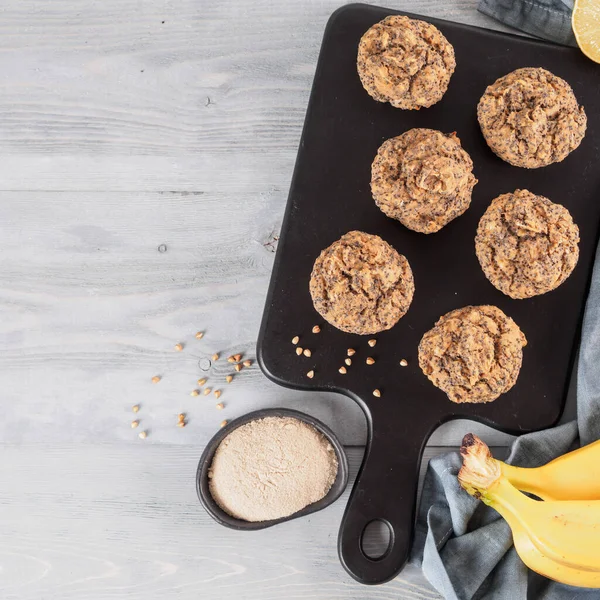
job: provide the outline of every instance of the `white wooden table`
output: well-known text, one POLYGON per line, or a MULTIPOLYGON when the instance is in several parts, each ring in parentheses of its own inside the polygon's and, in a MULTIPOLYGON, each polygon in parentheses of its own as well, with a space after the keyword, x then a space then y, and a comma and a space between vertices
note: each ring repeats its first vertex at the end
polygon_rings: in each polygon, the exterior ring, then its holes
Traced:
MULTIPOLYGON (((236 533, 215 525, 196 502, 193 477, 201 449, 221 422, 254 409, 276 406, 298 407, 326 421, 349 447, 353 477, 359 464, 365 437, 364 418, 355 404, 344 397, 288 391, 267 381, 255 365, 241 373, 229 387, 222 383, 231 366, 222 358, 207 372, 213 387, 223 388, 224 411, 216 411, 214 398, 189 396, 202 372, 198 362, 219 351, 223 358, 237 350, 252 358, 282 216, 321 38, 327 18, 342 0, 102 0, 4 0, 0 9, 0 391, 0 596, 3 600, 153 598, 437 598, 418 570, 409 567, 393 582, 369 591, 346 576, 335 554, 337 531, 347 496, 321 513, 260 533, 236 533), (140 404, 140 428, 131 430, 131 405, 140 404), (185 429, 176 428, 177 413, 185 411, 190 422, 185 429), (186 344, 183 353, 172 350, 177 341, 186 344), (200 342, 192 336, 198 329, 207 332, 200 342), (158 386, 149 382, 154 374, 164 377, 158 386), (146 440, 137 439, 140 429, 149 431, 146 440)), ((499 25, 476 12, 476 0, 403 0, 384 4, 428 15, 499 29, 499 25)), ((436 431, 426 456, 456 444, 467 430, 481 431, 492 444, 505 445, 507 437, 463 421, 436 431)))

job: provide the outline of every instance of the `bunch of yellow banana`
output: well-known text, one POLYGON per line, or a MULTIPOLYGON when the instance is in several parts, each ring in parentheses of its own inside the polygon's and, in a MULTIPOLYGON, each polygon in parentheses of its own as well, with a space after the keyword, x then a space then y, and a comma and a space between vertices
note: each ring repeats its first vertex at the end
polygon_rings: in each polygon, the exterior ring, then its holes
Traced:
POLYGON ((476 435, 468 434, 464 437, 461 449, 463 465, 458 475, 459 482, 465 490, 499 512, 511 527, 516 550, 525 564, 534 571, 558 582, 581 587, 600 588, 600 441, 566 454, 541 467, 535 468, 523 468, 511 466, 493 458, 487 446, 476 435), (544 500, 539 502, 520 492, 529 492, 544 500))

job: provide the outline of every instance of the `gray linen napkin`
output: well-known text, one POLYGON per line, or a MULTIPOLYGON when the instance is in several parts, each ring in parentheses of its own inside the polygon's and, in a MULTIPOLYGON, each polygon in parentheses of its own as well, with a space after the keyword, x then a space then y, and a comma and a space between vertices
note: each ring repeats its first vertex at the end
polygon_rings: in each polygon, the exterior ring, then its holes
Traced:
MULTIPOLYGON (((519 558, 513 546, 510 528, 497 512, 467 494, 458 483, 457 474, 462 462, 458 452, 453 452, 432 459, 429 464, 419 508, 412 561, 421 566, 425 576, 446 600, 599 600, 600 591, 567 586, 546 579, 528 570, 519 558)), ((600 250, 599 246, 584 318, 577 376, 577 420, 546 430, 522 436, 515 441, 507 462, 528 467, 539 466, 566 452, 573 447, 588 444, 600 438, 600 320, 600 250)))
POLYGON ((478 7, 479 11, 500 21, 510 26, 535 36, 550 40, 560 44, 577 46, 571 26, 571 14, 573 7, 573 0, 480 0, 478 7))

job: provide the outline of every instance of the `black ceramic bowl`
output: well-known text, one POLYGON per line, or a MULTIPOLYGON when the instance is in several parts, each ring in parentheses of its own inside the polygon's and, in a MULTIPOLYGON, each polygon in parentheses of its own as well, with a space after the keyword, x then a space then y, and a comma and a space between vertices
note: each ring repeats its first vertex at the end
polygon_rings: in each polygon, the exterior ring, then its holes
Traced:
POLYGON ((197 491, 200 501, 210 516, 220 524, 233 529, 242 530, 257 530, 262 529, 319 511, 337 500, 346 487, 348 479, 348 464, 346 455, 343 447, 332 431, 324 424, 310 415, 294 410, 276 408, 254 411, 234 420, 220 430, 208 443, 202 455, 197 469, 196 482, 197 491), (336 478, 328 493, 320 500, 289 516, 278 519, 256 522, 251 522, 233 517, 220 508, 213 498, 209 490, 208 472, 216 450, 223 439, 235 429, 251 421, 266 417, 288 417, 295 418, 312 426, 326 437, 336 452, 338 463, 338 470, 336 478))

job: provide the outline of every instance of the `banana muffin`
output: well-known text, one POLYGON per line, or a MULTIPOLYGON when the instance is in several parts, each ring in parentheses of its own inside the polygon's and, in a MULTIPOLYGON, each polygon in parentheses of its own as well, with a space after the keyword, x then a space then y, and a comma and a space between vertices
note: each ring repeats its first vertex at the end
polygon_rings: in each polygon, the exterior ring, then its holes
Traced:
POLYGON ((526 338, 514 321, 495 306, 469 306, 452 311, 441 317, 432 329, 423 336, 418 348, 419 364, 424 374, 455 403, 484 403, 491 402, 514 386, 522 364, 522 349, 527 343, 526 338))
POLYGON ((480 126, 487 143, 494 153, 507 162, 515 166, 527 168, 537 168, 564 160, 568 154, 579 146, 585 134, 587 120, 584 108, 579 106, 572 89, 567 82, 542 68, 521 68, 506 75, 488 87, 479 102, 477 112, 480 126))
POLYGON ((389 329, 406 313, 411 303, 414 291, 413 274, 407 259, 381 238, 377 236, 358 231, 350 231, 323 251, 314 263, 310 281, 310 292, 315 308, 324 319, 342 331, 365 335, 389 329))
POLYGON ((438 231, 452 220, 464 213, 470 205, 472 191, 477 181, 472 172, 473 163, 469 155, 461 146, 459 138, 453 133, 447 135, 437 130, 416 128, 408 131, 383 143, 379 149, 371 170, 371 190, 377 206, 388 216, 397 220, 411 230, 428 234, 438 231))
POLYGON ((455 69, 456 63, 453 47, 436 27, 426 22, 409 18, 405 16, 389 16, 369 29, 362 37, 359 44, 357 62, 358 73, 363 87, 378 102, 388 102, 394 107, 404 109, 418 109, 431 106, 439 101, 447 90, 451 76, 455 69))
POLYGON ((579 255, 579 230, 567 209, 561 205, 525 190, 517 190, 512 193, 503 194, 494 199, 480 220, 475 240, 476 253, 485 275, 496 288, 512 298, 519 299, 528 298, 546 293, 558 287, 569 277, 577 263, 579 255))

